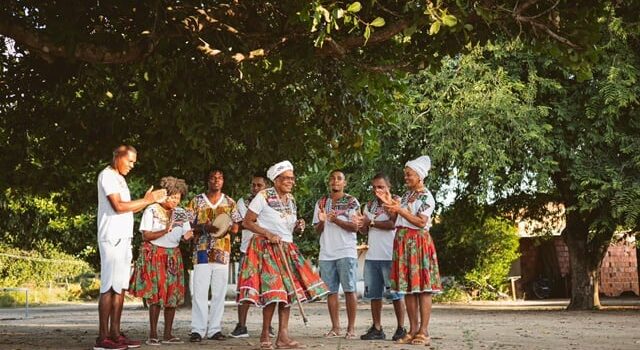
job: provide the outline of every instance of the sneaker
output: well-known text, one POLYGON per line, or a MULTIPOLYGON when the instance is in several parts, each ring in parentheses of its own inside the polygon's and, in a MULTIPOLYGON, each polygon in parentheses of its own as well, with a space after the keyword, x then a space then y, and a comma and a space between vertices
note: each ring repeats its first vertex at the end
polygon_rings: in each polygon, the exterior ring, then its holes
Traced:
POLYGON ((216 333, 207 339, 212 340, 224 341, 228 338, 223 334, 220 332, 218 332, 216 333))
POLYGON ((393 341, 397 341, 397 340, 402 338, 407 334, 407 330, 403 327, 398 327, 395 332, 392 338, 393 341))
POLYGON ((127 345, 116 342, 109 338, 105 338, 103 339, 96 339, 96 344, 94 345, 93 350, 124 350, 128 348, 128 346, 127 345))
POLYGON ((234 338, 245 338, 249 337, 248 331, 246 326, 242 326, 238 323, 237 323, 235 328, 229 335, 234 338))
POLYGON ((189 339, 191 343, 192 342, 201 342, 202 338, 200 334, 196 332, 192 332, 189 339))
POLYGON ((382 329, 382 327, 380 330, 376 329, 374 325, 372 325, 365 334, 360 337, 361 340, 382 340, 386 339, 386 336, 382 329))
POLYGON ((128 338, 124 333, 120 333, 122 334, 117 338, 117 342, 120 344, 124 344, 125 345, 130 349, 135 348, 139 348, 141 345, 141 341, 135 340, 128 338))
POLYGON ((274 338, 276 337, 276 333, 273 327, 271 326, 269 326, 269 333, 270 337, 274 338))

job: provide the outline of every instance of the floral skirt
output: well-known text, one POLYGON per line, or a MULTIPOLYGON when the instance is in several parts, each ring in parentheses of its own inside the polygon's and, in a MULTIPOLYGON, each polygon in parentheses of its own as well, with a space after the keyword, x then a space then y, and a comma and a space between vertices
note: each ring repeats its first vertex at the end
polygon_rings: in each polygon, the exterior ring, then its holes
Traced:
POLYGON ((303 302, 312 301, 319 298, 328 293, 328 289, 317 273, 313 271, 310 261, 305 260, 294 243, 282 242, 282 250, 291 272, 291 280, 289 277, 278 246, 270 243, 262 236, 254 235, 251 240, 241 267, 238 280, 238 289, 237 302, 249 302, 261 307, 273 303, 281 302, 288 306, 298 299, 303 302))
POLYGON ((148 242, 144 242, 141 246, 139 256, 135 263, 134 272, 131 278, 129 292, 135 296, 144 298, 149 305, 159 305, 162 307, 176 307, 184 302, 185 287, 184 278, 184 267, 182 258, 179 247, 173 248, 168 248, 160 247, 148 242))
POLYGON ((437 293, 442 291, 436 251, 434 243, 429 233, 425 229, 418 230, 405 227, 398 227, 395 235, 393 251, 393 258, 390 278, 391 290, 395 292, 406 294, 427 292, 432 293, 437 293))

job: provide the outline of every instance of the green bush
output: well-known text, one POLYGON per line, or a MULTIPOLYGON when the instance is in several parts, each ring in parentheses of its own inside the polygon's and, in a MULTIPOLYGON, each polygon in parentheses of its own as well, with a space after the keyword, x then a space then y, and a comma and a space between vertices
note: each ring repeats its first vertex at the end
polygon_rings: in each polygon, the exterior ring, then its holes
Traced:
POLYGON ((519 239, 517 233, 517 229, 514 223, 497 215, 488 207, 481 206, 463 201, 458 201, 455 206, 449 208, 441 215, 439 223, 432 228, 431 232, 436 244, 441 275, 454 276, 474 298, 483 299, 498 299, 508 286, 507 276, 512 262, 518 258, 519 239))
POLYGON ((52 244, 45 241, 41 241, 36 244, 36 249, 29 251, 22 250, 0 243, 0 287, 50 287, 60 282, 70 283, 78 280, 81 275, 93 272, 87 263, 68 254, 62 252, 52 244))

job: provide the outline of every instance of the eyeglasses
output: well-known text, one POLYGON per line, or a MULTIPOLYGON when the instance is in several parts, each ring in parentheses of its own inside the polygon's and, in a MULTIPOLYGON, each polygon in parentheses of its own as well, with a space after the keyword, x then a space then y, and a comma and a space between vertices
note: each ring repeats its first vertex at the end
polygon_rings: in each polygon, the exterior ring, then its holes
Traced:
POLYGON ((295 181, 295 176, 280 176, 277 178, 279 178, 284 181, 295 181))

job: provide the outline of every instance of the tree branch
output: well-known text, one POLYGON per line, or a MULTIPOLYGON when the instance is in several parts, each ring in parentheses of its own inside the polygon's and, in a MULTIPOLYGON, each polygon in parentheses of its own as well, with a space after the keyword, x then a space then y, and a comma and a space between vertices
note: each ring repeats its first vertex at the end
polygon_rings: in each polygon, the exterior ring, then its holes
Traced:
POLYGON ((32 30, 25 29, 23 26, 4 20, 0 20, 0 35, 8 37, 12 39, 19 45, 36 54, 48 62, 52 62, 56 58, 64 58, 77 60, 92 63, 111 64, 128 63, 142 60, 153 51, 155 44, 151 38, 142 39, 134 43, 129 43, 125 49, 118 50, 104 46, 88 43, 78 43, 72 48, 67 47, 56 43, 45 35, 32 30))

